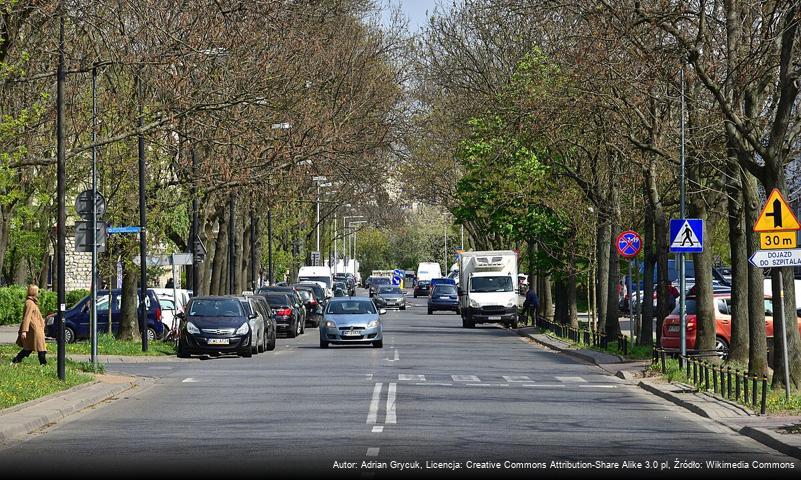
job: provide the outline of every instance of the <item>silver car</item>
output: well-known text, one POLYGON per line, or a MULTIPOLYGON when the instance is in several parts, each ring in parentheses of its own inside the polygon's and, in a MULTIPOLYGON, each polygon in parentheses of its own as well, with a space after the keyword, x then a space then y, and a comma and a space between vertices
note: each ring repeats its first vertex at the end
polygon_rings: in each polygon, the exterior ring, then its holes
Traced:
POLYGON ((406 310, 406 294, 397 286, 379 286, 376 294, 374 297, 374 302, 378 308, 397 308, 401 310, 406 310))
POLYGON ((326 348, 331 344, 371 344, 376 348, 383 348, 383 327, 379 316, 386 313, 385 309, 378 310, 371 299, 362 297, 335 297, 330 300, 326 306, 320 328, 320 348, 326 348))

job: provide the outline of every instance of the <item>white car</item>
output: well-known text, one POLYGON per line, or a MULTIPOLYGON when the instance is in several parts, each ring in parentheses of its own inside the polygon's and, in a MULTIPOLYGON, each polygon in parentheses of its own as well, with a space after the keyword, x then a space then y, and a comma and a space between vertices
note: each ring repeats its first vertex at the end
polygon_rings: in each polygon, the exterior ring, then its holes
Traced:
POLYGON ((172 288, 154 288, 152 289, 159 301, 162 311, 162 322, 167 330, 176 329, 178 326, 176 316, 177 313, 184 312, 185 307, 191 297, 191 291, 184 289, 175 289, 175 299, 173 295, 174 292, 172 288), (177 309, 176 306, 176 299, 177 301, 177 309))

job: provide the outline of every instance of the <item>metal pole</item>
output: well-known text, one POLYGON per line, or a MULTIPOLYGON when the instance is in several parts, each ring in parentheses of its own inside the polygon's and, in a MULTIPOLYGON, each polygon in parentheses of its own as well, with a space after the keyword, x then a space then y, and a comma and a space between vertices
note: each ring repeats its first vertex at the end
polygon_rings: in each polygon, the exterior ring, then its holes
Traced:
POLYGON ((92 197, 93 201, 91 230, 94 234, 92 245, 91 274, 91 333, 91 360, 93 367, 93 371, 97 371, 97 346, 98 342, 97 335, 97 225, 97 166, 96 159, 97 149, 96 145, 97 137, 97 101, 96 90, 97 66, 95 62, 92 68, 92 151, 91 155, 92 159, 92 197))
POLYGON ((272 209, 268 208, 268 265, 268 275, 269 285, 274 285, 273 267, 272 234, 272 215, 271 213, 272 209))
POLYGON ((460 248, 463 250, 465 250, 464 239, 464 226, 462 225, 461 224, 460 229, 461 244, 460 248))
POLYGON ((139 319, 141 323, 142 335, 142 352, 148 351, 148 336, 147 313, 145 303, 147 284, 146 241, 146 213, 145 190, 145 151, 144 136, 143 132, 144 124, 141 71, 137 79, 137 83, 139 118, 138 148, 139 160, 139 207, 140 225, 141 229, 139 234, 140 246, 140 280, 139 303, 139 319))
MULTIPOLYGON (((636 293, 636 305, 637 303, 636 315, 637 319, 636 338, 639 339, 641 334, 642 322, 645 321, 641 316, 642 308, 642 301, 639 288, 640 279, 639 268, 639 264, 637 259, 635 259, 635 267, 634 271, 637 278, 636 279, 637 284, 636 293)), ((632 341, 634 342, 635 339, 632 335, 632 341)), ((649 319, 648 321, 653 321, 649 319)), ((632 347, 634 344, 632 342, 632 347)))
POLYGON ((448 271, 448 256, 447 235, 448 233, 447 222, 444 229, 444 264, 443 271, 446 272, 448 271))
POLYGON ((256 248, 257 244, 256 240, 257 232, 256 224, 257 220, 255 217, 253 208, 251 206, 250 215, 251 222, 250 226, 251 254, 251 270, 253 290, 254 291, 258 288, 257 273, 257 261, 256 248))
POLYGON ((316 210, 316 250, 319 254, 320 250, 320 185, 318 182, 317 187, 316 210))
POLYGON ((57 111, 56 127, 57 147, 57 200, 58 210, 57 233, 57 302, 58 306, 57 313, 57 373, 60 380, 66 380, 65 367, 65 331, 64 314, 66 309, 65 302, 65 250, 66 238, 65 234, 66 224, 65 189, 66 178, 65 169, 65 150, 64 127, 65 122, 64 87, 65 80, 64 63, 64 15, 62 10, 60 14, 59 45, 59 55, 57 77, 57 97, 56 101, 57 111))
POLYGON ((333 217, 334 224, 333 233, 334 259, 333 272, 337 274, 338 260, 338 248, 337 250, 338 242, 336 237, 337 231, 337 218, 335 214, 333 217))
POLYGON ((197 161, 194 146, 191 153, 192 169, 192 183, 191 187, 192 203, 192 250, 193 254, 192 271, 192 285, 193 295, 200 295, 200 284, 198 274, 200 270, 198 267, 199 263, 197 256, 199 245, 199 218, 198 210, 199 208, 197 194, 197 161))
POLYGON ((635 326, 635 322, 633 310, 633 293, 632 270, 632 260, 627 260, 628 276, 628 290, 629 302, 630 332, 630 336, 634 339, 635 326))
POLYGON ((781 328, 781 340, 784 384, 785 388, 786 398, 789 402, 790 396, 790 387, 789 370, 787 346, 787 336, 786 329, 787 323, 784 317, 784 308, 783 299, 784 297, 782 268, 778 268, 776 273, 778 277, 779 297, 779 301, 774 303, 774 326, 776 326, 777 318, 780 323, 779 328, 781 328))
POLYGON ((177 289, 177 271, 175 261, 175 254, 171 253, 170 259, 171 261, 171 265, 173 284, 173 315, 172 322, 170 326, 170 330, 174 330, 176 327, 176 315, 178 312, 177 289))
POLYGON ((228 236, 229 236, 228 243, 228 294, 234 294, 234 282, 235 271, 234 267, 235 259, 235 247, 236 249, 234 234, 235 236, 234 220, 235 222, 234 201, 233 193, 229 198, 229 215, 228 236))
MULTIPOLYGON (((684 79, 684 64, 680 71, 681 93, 681 123, 680 168, 680 214, 682 219, 685 218, 685 102, 684 79)), ((680 339, 681 351, 680 362, 682 367, 686 357, 686 276, 684 258, 684 253, 679 253, 676 258, 679 263, 680 287, 680 339)))

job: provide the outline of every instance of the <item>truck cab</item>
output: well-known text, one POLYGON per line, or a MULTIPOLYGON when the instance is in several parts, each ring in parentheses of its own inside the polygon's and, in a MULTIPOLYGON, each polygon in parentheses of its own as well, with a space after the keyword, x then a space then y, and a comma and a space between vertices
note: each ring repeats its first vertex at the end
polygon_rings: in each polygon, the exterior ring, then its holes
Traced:
POLYGON ((478 323, 500 323, 513 328, 518 327, 519 298, 516 286, 517 278, 517 254, 512 251, 493 251, 489 252, 466 252, 462 254, 460 269, 459 296, 463 327, 472 328, 478 323))

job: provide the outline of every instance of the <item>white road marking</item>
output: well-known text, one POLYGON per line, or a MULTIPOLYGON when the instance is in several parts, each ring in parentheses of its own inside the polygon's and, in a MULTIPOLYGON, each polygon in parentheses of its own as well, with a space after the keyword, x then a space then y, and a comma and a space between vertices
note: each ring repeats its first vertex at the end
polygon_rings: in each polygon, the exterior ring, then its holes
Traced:
POLYGON ((506 384, 489 384, 479 383, 477 384, 466 384, 466 386, 489 387, 507 387, 510 385, 506 384))
POLYGON ((398 376, 398 380, 401 381, 414 381, 425 382, 426 380, 425 376, 423 375, 405 374, 399 374, 398 376))
POLYGON ((191 377, 185 378, 187 379, 182 380, 182 383, 197 383, 198 381, 191 377))
POLYGON ((364 374, 366 375, 366 379, 368 380, 372 380, 373 376, 373 374, 364 374))
POLYGON ((371 448, 368 448, 366 454, 367 457, 377 457, 379 453, 379 448, 375 447, 371 448))
POLYGON ((480 378, 474 375, 451 375, 452 378, 454 382, 481 382, 480 378))
POLYGON ((171 366, 152 366, 147 368, 155 370, 167 370, 175 368, 171 366))
POLYGON ((417 382, 419 383, 415 383, 415 385, 426 386, 453 386, 453 384, 451 383, 447 383, 427 382, 417 382))
POLYGON ((527 376, 518 375, 516 376, 503 376, 503 379, 507 382, 528 382, 532 380, 527 376))
POLYGON ((384 426, 373 426, 372 429, 372 433, 382 433, 384 428, 384 426))
POLYGON ((384 360, 391 362, 398 361, 399 359, 399 354, 397 350, 394 350, 394 357, 395 358, 391 359, 388 358, 384 360))
POLYGON ((378 411, 379 407, 380 394, 382 389, 383 383, 379 382, 380 383, 376 383, 374 389, 370 405, 366 423, 369 424, 375 424, 377 420, 378 411))
POLYGON ((521 386, 526 387, 547 388, 559 388, 566 387, 566 385, 562 384, 524 384, 521 386))
POLYGON ((579 385, 580 388, 602 388, 613 389, 618 387, 614 385, 594 385, 588 384, 586 385, 579 385))
POLYGON ((388 390, 386 406, 386 411, 385 424, 397 424, 396 411, 396 383, 389 383, 388 390))
POLYGON ((586 383, 587 381, 581 377, 575 376, 555 376, 556 380, 567 383, 586 383))

